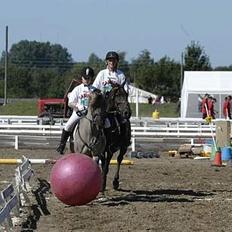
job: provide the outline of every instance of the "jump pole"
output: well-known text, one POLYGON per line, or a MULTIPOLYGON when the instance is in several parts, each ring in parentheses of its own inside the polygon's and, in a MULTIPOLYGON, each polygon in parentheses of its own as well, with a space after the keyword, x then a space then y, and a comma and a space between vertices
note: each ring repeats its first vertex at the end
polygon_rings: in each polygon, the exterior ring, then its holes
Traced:
MULTIPOLYGON (((28 160, 32 163, 31 164, 53 164, 57 161, 56 160, 44 159, 30 159, 28 160)), ((11 158, 13 159, 0 159, 0 164, 19 164, 23 163, 23 160, 21 159, 15 159, 11 158)))
MULTIPOLYGON (((30 163, 33 164, 55 164, 57 160, 45 159, 29 159, 30 163)), ((15 159, 11 158, 13 159, 0 159, 0 164, 8 164, 10 165, 19 164, 23 163, 22 159, 15 159)), ((132 165, 135 163, 131 160, 123 160, 121 164, 128 165, 132 165)), ((115 165, 117 164, 117 160, 111 160, 110 163, 111 165, 115 165)))

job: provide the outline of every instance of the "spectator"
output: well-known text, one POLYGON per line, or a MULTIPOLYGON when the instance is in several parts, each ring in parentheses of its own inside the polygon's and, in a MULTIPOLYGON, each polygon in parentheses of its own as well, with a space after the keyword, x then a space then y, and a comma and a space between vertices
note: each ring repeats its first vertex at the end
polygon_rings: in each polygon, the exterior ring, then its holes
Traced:
POLYGON ((232 101, 232 96, 230 95, 228 96, 229 106, 229 110, 230 108, 229 113, 229 117, 231 120, 231 115, 232 101))
POLYGON ((208 115, 207 116, 208 112, 208 100, 209 94, 206 93, 203 98, 202 101, 201 106, 202 118, 205 119, 208 115))
POLYGON ((163 96, 161 96, 160 100, 160 104, 164 104, 165 102, 165 100, 163 96))
POLYGON ((232 98, 230 94, 228 97, 225 97, 223 105, 223 114, 225 119, 231 119, 231 100, 232 98))
POLYGON ((148 98, 148 104, 152 104, 153 99, 150 95, 148 98))
POLYGON ((212 96, 209 96, 208 99, 208 105, 207 103, 208 109, 208 116, 212 117, 212 119, 215 119, 215 111, 214 106, 215 102, 216 98, 215 100, 212 96))

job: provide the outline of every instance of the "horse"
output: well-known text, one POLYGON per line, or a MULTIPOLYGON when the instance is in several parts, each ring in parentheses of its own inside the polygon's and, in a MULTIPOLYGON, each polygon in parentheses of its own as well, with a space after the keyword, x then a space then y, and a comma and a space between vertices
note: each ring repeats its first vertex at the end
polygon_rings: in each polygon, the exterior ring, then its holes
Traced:
POLYGON ((80 118, 79 122, 76 126, 73 132, 72 136, 73 140, 70 144, 70 148, 71 152, 78 152, 87 155, 91 157, 95 157, 104 152, 106 143, 106 140, 103 129, 104 129, 105 115, 106 109, 105 98, 99 89, 94 89, 89 96, 89 102, 87 112, 87 114, 80 118))
POLYGON ((130 144, 131 134, 131 128, 130 124, 131 110, 130 105, 128 101, 128 94, 124 88, 125 82, 122 85, 111 83, 112 87, 111 91, 105 95, 106 103, 106 113, 107 117, 110 121, 110 127, 104 129, 105 134, 106 138, 106 143, 104 155, 99 157, 101 161, 103 181, 102 188, 102 193, 104 193, 106 186, 107 176, 109 169, 110 162, 114 153, 119 151, 117 158, 117 165, 116 170, 113 181, 113 187, 116 191, 119 187, 119 176, 120 166, 127 149, 130 144))

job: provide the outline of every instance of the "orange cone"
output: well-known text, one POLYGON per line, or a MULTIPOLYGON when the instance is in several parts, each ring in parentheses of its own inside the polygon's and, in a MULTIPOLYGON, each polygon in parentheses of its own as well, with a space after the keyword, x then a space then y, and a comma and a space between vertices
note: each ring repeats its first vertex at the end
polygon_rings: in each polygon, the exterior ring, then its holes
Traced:
POLYGON ((214 160, 214 164, 212 165, 217 166, 222 166, 222 162, 221 153, 220 151, 216 151, 214 160))

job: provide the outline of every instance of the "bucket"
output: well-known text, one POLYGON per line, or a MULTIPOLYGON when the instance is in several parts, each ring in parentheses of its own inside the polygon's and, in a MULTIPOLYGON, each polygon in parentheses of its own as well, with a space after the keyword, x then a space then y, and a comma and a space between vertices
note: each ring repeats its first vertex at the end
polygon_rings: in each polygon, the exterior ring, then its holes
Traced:
POLYGON ((155 119, 159 119, 160 117, 160 115, 158 111, 156 109, 152 114, 152 118, 155 119))
POLYGON ((232 159, 231 148, 232 147, 223 147, 221 151, 222 151, 222 159, 223 161, 230 160, 232 159))
POLYGON ((211 146, 211 151, 210 160, 214 160, 215 156, 215 154, 217 151, 217 150, 213 144, 211 146))
POLYGON ((204 144, 203 147, 203 156, 208 157, 210 157, 212 152, 212 146, 207 144, 204 144))

